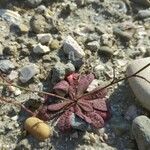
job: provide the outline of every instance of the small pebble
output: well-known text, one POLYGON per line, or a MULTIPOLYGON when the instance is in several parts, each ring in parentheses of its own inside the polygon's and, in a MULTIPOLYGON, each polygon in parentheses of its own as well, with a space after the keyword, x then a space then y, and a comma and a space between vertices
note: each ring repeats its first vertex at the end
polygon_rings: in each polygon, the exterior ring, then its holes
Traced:
POLYGON ((50 49, 55 50, 55 49, 59 49, 60 48, 59 41, 55 39, 51 41, 53 42, 50 43, 50 49))
POLYGON ((14 64, 9 60, 0 60, 0 70, 5 73, 9 73, 11 70, 15 68, 14 64))
POLYGON ((38 70, 36 66, 31 64, 29 65, 27 65, 21 68, 20 71, 19 78, 22 83, 25 83, 29 81, 34 75, 38 73, 38 70))
POLYGON ((50 51, 49 47, 48 47, 44 45, 41 45, 40 43, 38 44, 33 48, 33 52, 37 54, 45 54, 49 52, 50 52, 50 51))
POLYGON ((43 33, 45 34, 37 34, 38 41, 42 44, 46 44, 52 41, 52 37, 51 34, 47 33, 43 33))

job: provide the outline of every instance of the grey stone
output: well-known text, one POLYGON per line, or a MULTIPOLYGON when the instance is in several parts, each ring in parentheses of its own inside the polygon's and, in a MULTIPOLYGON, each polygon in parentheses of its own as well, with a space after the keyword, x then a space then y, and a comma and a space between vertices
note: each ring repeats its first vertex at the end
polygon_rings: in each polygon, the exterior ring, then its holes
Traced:
POLYGON ((79 59, 80 59, 85 56, 85 54, 83 50, 79 44, 70 36, 67 36, 65 40, 64 39, 63 48, 64 52, 67 54, 70 59, 74 61, 74 60, 79 59))
POLYGON ((136 140, 138 147, 139 150, 149 150, 150 148, 150 119, 147 117, 143 115, 141 116, 139 116, 134 119, 132 125, 132 133, 134 137, 136 140))
POLYGON ((65 72, 66 69, 64 64, 60 62, 57 62, 52 70, 52 83, 54 84, 63 79, 64 79, 66 73, 65 72))
POLYGON ((91 41, 93 42, 89 42, 87 45, 87 48, 91 50, 92 51, 97 51, 99 49, 100 45, 98 41, 91 41))
POLYGON ((43 33, 45 34, 37 34, 38 41, 42 44, 44 44, 48 43, 52 41, 52 38, 51 34, 47 33, 43 33))
POLYGON ((150 10, 146 9, 148 10, 140 10, 137 15, 138 17, 138 18, 142 19, 149 18, 150 16, 150 10))
POLYGON ((38 14, 38 15, 33 16, 31 20, 31 23, 30 24, 33 31, 38 34, 39 33, 44 33, 47 32, 45 33, 49 32, 49 30, 53 27, 49 24, 48 24, 46 20, 42 15, 38 14))
POLYGON ((33 52, 37 54, 44 54, 50 52, 50 51, 49 47, 42 45, 40 43, 38 44, 33 48, 33 52))
MULTIPOLYGON (((137 77, 133 77, 128 80, 131 87, 135 95, 143 107, 144 107, 150 111, 150 84, 146 81, 143 79, 137 77)), ((149 63, 150 63, 150 57, 146 57, 148 58, 139 59, 135 60, 129 64, 128 68, 127 66, 127 70, 126 72, 127 76, 131 75, 149 63)), ((143 77, 149 81, 150 81, 150 66, 148 67, 139 73, 137 74, 143 77)))
POLYGON ((65 70, 66 74, 70 73, 75 71, 75 69, 74 65, 70 62, 68 62, 65 66, 65 70))
POLYGON ((25 83, 29 81, 32 77, 38 73, 38 70, 36 66, 32 64, 28 65, 27 65, 20 69, 20 71, 19 78, 22 83, 25 83))
POLYGON ((41 5, 36 8, 36 12, 41 13, 45 12, 46 11, 46 7, 43 5, 41 5))
POLYGON ((18 24, 16 25, 20 24, 22 20, 20 15, 16 12, 6 9, 0 9, 0 17, 7 21, 8 22, 12 24, 18 24))
POLYGON ((149 7, 147 6, 150 6, 150 0, 130 0, 132 1, 139 4, 149 7))
POLYGON ((71 124, 72 128, 77 129, 82 131, 86 131, 89 127, 89 124, 87 123, 83 120, 74 114, 72 114, 71 119, 71 124))
POLYGON ((0 70, 5 73, 10 73, 8 72, 15 68, 14 64, 9 60, 0 60, 0 70))
POLYGON ((27 5, 28 5, 34 8, 35 7, 36 7, 43 1, 41 0, 26 0, 27 5))
POLYGON ((114 51, 112 47, 111 48, 107 46, 101 46, 99 50, 99 51, 100 54, 104 54, 109 56, 113 55, 114 51))

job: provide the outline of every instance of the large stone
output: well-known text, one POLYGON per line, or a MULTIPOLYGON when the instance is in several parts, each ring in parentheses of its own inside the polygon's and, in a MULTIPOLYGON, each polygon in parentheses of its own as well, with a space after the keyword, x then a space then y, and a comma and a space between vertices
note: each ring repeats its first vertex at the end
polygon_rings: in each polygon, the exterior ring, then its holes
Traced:
POLYGON ((85 56, 85 54, 83 50, 79 44, 70 36, 67 36, 65 40, 64 41, 63 45, 63 49, 66 54, 68 54, 68 57, 72 60, 74 61, 80 59, 85 56))
MULTIPOLYGON (((138 77, 133 77, 129 79, 129 83, 135 95, 143 107, 144 107, 149 110, 150 110, 150 84, 146 81, 145 80, 138 77)), ((150 57, 146 57, 148 58, 139 59, 135 60, 129 64, 128 68, 127 66, 127 70, 126 72, 127 76, 134 74, 134 73, 149 63, 150 63, 150 57)), ((150 81, 150 66, 149 66, 139 73, 137 74, 139 75, 150 81)))
POLYGON ((147 117, 143 115, 141 116, 139 116, 134 119, 132 125, 132 133, 134 137, 136 140, 138 147, 139 150, 149 150, 150 148, 150 119, 147 117))
POLYGON ((0 17, 8 22, 12 24, 18 24, 16 25, 20 24, 22 20, 20 15, 16 12, 6 9, 0 9, 0 17))

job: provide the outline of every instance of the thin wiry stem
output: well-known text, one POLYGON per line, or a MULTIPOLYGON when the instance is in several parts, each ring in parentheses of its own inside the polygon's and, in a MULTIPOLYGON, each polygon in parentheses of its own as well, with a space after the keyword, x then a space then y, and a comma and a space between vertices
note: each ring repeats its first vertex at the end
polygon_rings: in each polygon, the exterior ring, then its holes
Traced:
MULTIPOLYGON (((145 69, 150 66, 150 63, 149 63, 143 67, 131 75, 124 77, 115 81, 116 80, 112 80, 114 81, 105 86, 101 88, 98 88, 90 92, 85 94, 78 98, 79 99, 85 96, 87 96, 97 91, 101 91, 109 87, 110 86, 114 85, 115 84, 124 80, 126 80, 136 76, 137 77, 141 78, 142 77, 137 75, 137 74, 145 69)), ((142 79, 146 80, 148 79, 145 79, 143 76, 142 79)), ((148 83, 150 82, 149 80, 148 83)))

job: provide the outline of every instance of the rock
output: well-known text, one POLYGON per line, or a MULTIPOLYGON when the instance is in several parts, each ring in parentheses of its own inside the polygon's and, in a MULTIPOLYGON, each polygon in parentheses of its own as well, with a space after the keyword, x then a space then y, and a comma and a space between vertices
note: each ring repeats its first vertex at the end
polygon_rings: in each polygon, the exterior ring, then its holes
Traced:
POLYGON ((150 10, 146 9, 148 10, 140 10, 137 15, 138 18, 141 19, 149 18, 150 16, 150 10))
POLYGON ((49 30, 53 27, 51 25, 47 23, 45 18, 41 15, 36 15, 32 17, 31 22, 30 24, 33 31, 34 32, 38 34, 39 33, 45 33, 49 32, 49 30))
POLYGON ((45 46, 44 46, 39 43, 40 44, 38 44, 33 48, 33 52, 37 54, 44 54, 50 52, 50 51, 49 47, 45 46))
POLYGON ((16 145, 15 149, 22 150, 20 149, 28 150, 26 149, 31 149, 31 145, 28 139, 24 139, 22 140, 16 145))
POLYGON ((75 69, 74 65, 70 62, 68 62, 65 66, 65 73, 67 74, 71 73, 75 71, 75 69))
POLYGON ((132 39, 132 35, 134 35, 130 32, 124 31, 123 32, 120 28, 116 27, 113 29, 114 34, 118 36, 127 41, 131 40, 132 39))
POLYGON ((42 44, 46 44, 52 41, 52 37, 51 34, 47 33, 43 33, 45 34, 37 34, 38 41, 42 44))
POLYGON ((3 47, 0 43, 0 56, 3 55, 3 47))
POLYGON ((66 69, 64 64, 60 62, 57 62, 52 70, 52 83, 54 83, 54 84, 63 79, 64 79, 66 73, 65 72, 66 69))
POLYGON ((5 20, 9 22, 10 24, 14 24, 18 25, 22 22, 21 17, 18 13, 7 9, 0 9, 0 17, 5 20))
POLYGON ((89 126, 88 123, 87 123, 83 120, 74 114, 71 116, 71 124, 72 128, 77 129, 82 131, 86 131, 87 130, 89 126))
MULTIPOLYGON (((150 84, 146 81, 143 79, 136 77, 134 77, 128 80, 131 87, 135 95, 143 107, 144 107, 149 110, 150 110, 150 84)), ((148 58, 139 59, 135 60, 129 64, 128 68, 127 66, 127 70, 126 72, 127 76, 128 76, 134 73, 149 63, 150 63, 150 57, 146 57, 148 58)), ((137 74, 143 77, 149 81, 150 81, 150 65, 149 67, 143 70, 143 71, 139 73, 137 74)))
POLYGON ((38 6, 42 1, 43 0, 27 0, 25 1, 28 6, 33 7, 33 8, 38 6))
POLYGON ((107 46, 102 46, 100 47, 98 52, 101 54, 107 55, 108 56, 112 56, 114 52, 113 48, 111 46, 111 48, 107 46))
POLYGON ((20 71, 19 78, 22 83, 25 83, 29 81, 34 75, 38 73, 38 70, 36 66, 31 64, 29 65, 27 65, 20 69, 20 71))
POLYGON ((85 54, 83 50, 79 45, 71 36, 67 36, 63 43, 63 49, 65 53, 69 56, 71 60, 80 59, 85 56, 85 54))
POLYGON ((87 48, 91 50, 92 51, 97 51, 98 50, 100 46, 98 41, 93 41, 88 43, 87 44, 87 48))
POLYGON ((128 120, 132 120, 136 117, 138 116, 137 111, 137 109, 135 105, 130 105, 132 106, 129 106, 125 114, 125 118, 128 120))
POLYGON ((37 7, 35 11, 39 13, 44 13, 46 11, 46 7, 43 5, 41 5, 37 7))
POLYGON ((95 79, 94 79, 89 86, 87 90, 87 92, 89 92, 93 90, 99 86, 99 80, 95 79))
POLYGON ((12 70, 8 76, 9 80, 11 80, 11 81, 18 78, 18 73, 19 72, 15 71, 12 70))
POLYGON ((9 60, 0 60, 0 70, 5 73, 9 73, 11 70, 15 68, 14 64, 9 60))
POLYGON ((150 7, 150 0, 130 0, 132 1, 139 4, 149 7, 150 7))
POLYGON ((21 24, 18 26, 21 33, 23 33, 23 34, 28 32, 29 30, 29 29, 25 24, 21 24))
POLYGON ((147 117, 143 115, 141 116, 139 116, 134 119, 132 125, 132 133, 137 143, 138 147, 139 150, 149 150, 150 146, 150 119, 147 117))
POLYGON ((50 49, 55 50, 55 49, 59 49, 60 48, 59 41, 55 39, 51 41, 53 42, 50 43, 50 49))

